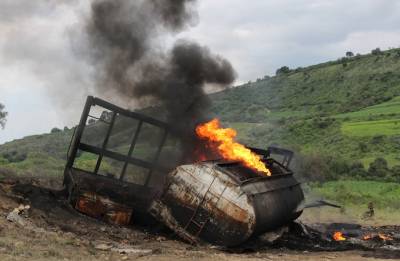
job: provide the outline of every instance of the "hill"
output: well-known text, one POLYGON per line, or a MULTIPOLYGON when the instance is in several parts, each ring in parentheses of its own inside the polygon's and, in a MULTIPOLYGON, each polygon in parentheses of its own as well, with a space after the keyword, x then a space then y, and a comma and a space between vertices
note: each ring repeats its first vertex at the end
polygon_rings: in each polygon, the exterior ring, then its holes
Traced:
POLYGON ((332 115, 341 113, 357 111, 366 107, 382 103, 400 95, 400 49, 394 49, 374 54, 360 55, 329 62, 304 68, 299 68, 271 77, 267 76, 252 83, 248 83, 213 95, 214 101, 213 111, 228 121, 259 122, 271 119, 285 117, 317 115, 332 115))
MULTIPOLYGON (((234 127, 239 128, 240 139, 253 146, 262 146, 273 143, 294 149, 298 152, 317 158, 324 162, 330 162, 334 165, 346 164, 346 169, 362 164, 365 170, 377 159, 383 158, 388 169, 396 166, 394 175, 399 175, 400 155, 400 48, 364 55, 359 55, 295 70, 287 70, 272 77, 268 77, 212 95, 214 103, 212 113, 234 127)), ((320 172, 328 172, 335 166, 329 166, 320 172)))
MULTIPOLYGON (((400 123, 400 48, 387 51, 341 59, 304 68, 280 71, 276 76, 268 77, 211 95, 213 102, 211 114, 222 119, 225 125, 235 127, 238 131, 240 141, 252 146, 265 147, 270 144, 276 144, 293 149, 300 155, 295 167, 298 172, 307 177, 319 180, 334 180, 342 177, 381 179, 396 181, 400 167, 400 123), (370 168, 371 162, 373 167, 377 164, 379 168, 378 172, 370 168)), ((65 155, 73 129, 59 132, 33 136, 0 145, 0 168, 21 173, 27 172, 46 175, 60 175, 64 164, 65 155)), ((122 136, 123 132, 116 134, 119 140, 122 136)))

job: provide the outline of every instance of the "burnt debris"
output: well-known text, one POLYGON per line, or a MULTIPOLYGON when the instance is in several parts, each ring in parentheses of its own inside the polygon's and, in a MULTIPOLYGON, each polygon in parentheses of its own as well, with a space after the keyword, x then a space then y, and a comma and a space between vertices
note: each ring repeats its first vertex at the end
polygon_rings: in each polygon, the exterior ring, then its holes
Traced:
POLYGON ((68 161, 65 169, 64 182, 70 203, 78 210, 89 215, 116 223, 125 224, 135 223, 137 219, 144 220, 151 216, 174 231, 179 236, 189 242, 194 243, 205 241, 219 245, 232 246, 239 245, 252 237, 288 224, 300 216, 303 210, 298 208, 304 197, 300 184, 293 176, 293 172, 288 167, 292 153, 286 150, 274 149, 265 150, 252 148, 254 152, 259 154, 263 162, 268 165, 272 175, 266 176, 235 162, 226 162, 222 160, 200 162, 188 164, 168 165, 161 155, 166 152, 170 158, 174 158, 175 143, 169 140, 170 128, 168 124, 140 114, 123 109, 98 98, 88 97, 80 122, 75 132, 68 154, 68 161), (80 165, 80 159, 83 155, 95 158, 94 165, 80 165), (279 162, 270 156, 271 152, 281 154, 283 161, 279 162), (97 118, 91 114, 102 111, 102 117, 97 118), (140 140, 141 135, 149 133, 150 137, 140 140), (144 153, 151 149, 154 153, 144 156, 144 153), (96 118, 95 123, 89 119, 96 118))

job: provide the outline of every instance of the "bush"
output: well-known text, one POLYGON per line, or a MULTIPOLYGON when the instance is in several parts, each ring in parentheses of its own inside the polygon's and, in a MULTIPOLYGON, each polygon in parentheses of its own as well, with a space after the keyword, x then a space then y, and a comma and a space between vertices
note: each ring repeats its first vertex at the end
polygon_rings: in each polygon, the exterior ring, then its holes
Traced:
POLYGON ((397 165, 392 167, 391 172, 393 179, 394 182, 400 182, 400 165, 397 165))
POLYGON ((371 54, 374 55, 379 55, 383 53, 380 49, 381 48, 378 48, 371 50, 371 54))
POLYGON ((367 144, 363 142, 359 142, 358 146, 359 150, 363 153, 365 153, 369 151, 368 146, 367 144))
POLYGON ((349 176, 355 178, 359 178, 363 179, 368 176, 366 175, 368 174, 363 165, 361 162, 356 162, 352 164, 351 163, 349 174, 349 176))
POLYGON ((289 67, 285 66, 280 67, 282 68, 277 69, 276 74, 277 75, 289 73, 290 71, 289 67))
POLYGON ((11 152, 6 152, 2 154, 3 158, 7 160, 8 160, 9 163, 14 163, 23 161, 27 158, 27 154, 25 153, 19 153, 16 151, 9 151, 11 152))
POLYGON ((55 127, 51 129, 51 133, 56 133, 61 132, 61 129, 55 127))
POLYGON ((373 136, 370 142, 372 144, 377 145, 381 144, 384 140, 384 136, 382 135, 375 135, 377 136, 373 136))
POLYGON ((371 178, 385 178, 389 173, 390 175, 389 170, 387 162, 384 158, 378 157, 369 165, 368 173, 371 178))
POLYGON ((0 127, 3 128, 4 128, 6 122, 6 118, 8 113, 5 111, 4 110, 5 106, 4 105, 0 103, 0 127))

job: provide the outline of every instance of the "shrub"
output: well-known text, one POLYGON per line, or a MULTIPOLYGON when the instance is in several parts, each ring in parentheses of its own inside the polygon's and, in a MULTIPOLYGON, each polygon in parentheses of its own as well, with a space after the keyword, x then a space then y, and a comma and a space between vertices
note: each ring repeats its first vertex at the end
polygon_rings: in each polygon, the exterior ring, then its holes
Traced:
POLYGON ((380 49, 381 48, 378 48, 371 50, 371 54, 374 55, 379 55, 383 53, 380 49))
POLYGON ((395 165, 397 166, 393 166, 391 170, 392 178, 393 176, 393 181, 398 182, 400 182, 400 165, 395 165))
POLYGON ((364 153, 369 151, 368 148, 367 144, 363 142, 359 142, 358 146, 360 151, 364 153))
POLYGON ((56 133, 61 132, 61 129, 60 129, 56 127, 55 127, 51 129, 51 133, 56 133))
POLYGON ((289 73, 290 71, 289 67, 285 66, 280 67, 282 68, 277 69, 276 74, 277 75, 289 73))
POLYGON ((375 178, 382 178, 386 177, 389 173, 388 165, 386 160, 384 158, 378 157, 371 163, 370 163, 368 171, 370 177, 375 178))
POLYGON ((354 163, 350 165, 350 167, 349 176, 355 178, 365 178, 367 175, 368 174, 363 165, 361 162, 354 162, 354 163))
POLYGON ((8 162, 13 163, 24 161, 27 157, 27 154, 25 153, 19 153, 16 151, 10 151, 8 152, 4 152, 2 155, 4 159, 8 160, 8 162))
POLYGON ((0 103, 0 127, 3 128, 4 128, 6 122, 6 118, 8 113, 5 110, 4 112, 4 108, 5 108, 3 104, 0 103))

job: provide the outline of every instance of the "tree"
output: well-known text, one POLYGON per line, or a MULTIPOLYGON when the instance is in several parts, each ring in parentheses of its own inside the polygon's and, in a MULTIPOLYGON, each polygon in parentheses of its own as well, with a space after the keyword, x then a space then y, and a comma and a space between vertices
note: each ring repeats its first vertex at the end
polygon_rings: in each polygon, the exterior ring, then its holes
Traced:
POLYGON ((382 50, 381 52, 380 48, 375 48, 377 49, 373 49, 371 52, 372 55, 378 55, 382 54, 382 50))
POLYGON ((354 53, 350 51, 347 51, 346 53, 346 57, 353 57, 354 55, 354 53))
POLYGON ((61 132, 61 129, 60 129, 56 127, 55 127, 51 129, 51 133, 56 133, 61 132))
POLYGON ((4 105, 0 103, 0 124, 1 128, 4 128, 5 127, 6 119, 8 112, 4 111, 5 106, 4 105))
POLYGON ((289 67, 285 66, 280 67, 282 68, 277 69, 276 74, 276 75, 289 73, 290 71, 289 67))

